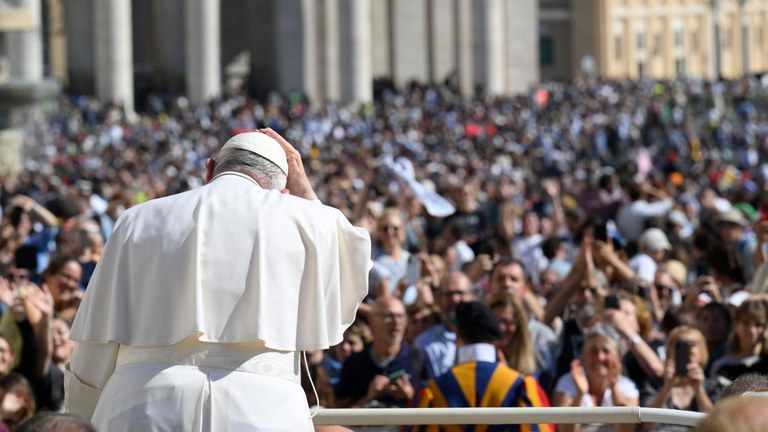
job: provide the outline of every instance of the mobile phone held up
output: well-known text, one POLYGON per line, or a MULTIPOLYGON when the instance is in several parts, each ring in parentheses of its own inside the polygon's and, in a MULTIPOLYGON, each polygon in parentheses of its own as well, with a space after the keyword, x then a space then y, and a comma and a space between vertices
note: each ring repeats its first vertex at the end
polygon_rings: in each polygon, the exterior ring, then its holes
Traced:
POLYGON ((607 295, 604 299, 603 308, 607 310, 608 309, 614 309, 618 310, 620 308, 619 305, 619 296, 615 294, 610 294, 612 295, 607 295))
POLYGON ((598 241, 607 242, 608 238, 608 228, 606 223, 601 221, 595 224, 593 228, 593 235, 594 239, 598 241))
POLYGON ((420 280, 421 276, 421 262, 417 253, 412 253, 409 257, 406 272, 406 286, 413 286, 420 280))
POLYGON ((399 378, 406 375, 408 373, 403 369, 396 371, 388 375, 389 383, 393 383, 399 378))
POLYGON ((683 340, 678 340, 675 344, 675 355, 674 357, 675 373, 676 376, 688 376, 688 365, 690 358, 690 349, 691 345, 689 341, 683 340))

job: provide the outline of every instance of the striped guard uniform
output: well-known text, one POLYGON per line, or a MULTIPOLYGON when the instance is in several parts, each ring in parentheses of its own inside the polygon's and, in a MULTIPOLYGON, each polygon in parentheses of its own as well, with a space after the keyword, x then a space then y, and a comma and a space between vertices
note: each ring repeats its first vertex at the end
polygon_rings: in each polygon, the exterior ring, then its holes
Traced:
MULTIPOLYGON (((524 375, 500 363, 479 361, 469 361, 456 365, 444 374, 430 381, 419 392, 415 400, 415 407, 547 407, 551 406, 547 396, 534 377, 524 375)), ((555 426, 548 424, 532 424, 514 425, 436 425, 414 426, 406 430, 416 432, 555 432, 555 426)))

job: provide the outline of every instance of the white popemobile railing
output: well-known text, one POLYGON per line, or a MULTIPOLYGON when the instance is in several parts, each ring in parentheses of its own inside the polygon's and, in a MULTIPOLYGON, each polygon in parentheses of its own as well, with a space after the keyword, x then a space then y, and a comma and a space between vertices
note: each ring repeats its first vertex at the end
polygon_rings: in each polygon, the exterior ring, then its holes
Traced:
POLYGON ((541 423, 568 424, 587 423, 659 423, 689 426, 693 426, 704 417, 704 413, 670 409, 631 407, 603 407, 589 408, 565 407, 527 408, 401 408, 379 409, 320 409, 313 420, 316 425, 326 425, 361 426, 380 425, 475 424, 518 424, 541 423))

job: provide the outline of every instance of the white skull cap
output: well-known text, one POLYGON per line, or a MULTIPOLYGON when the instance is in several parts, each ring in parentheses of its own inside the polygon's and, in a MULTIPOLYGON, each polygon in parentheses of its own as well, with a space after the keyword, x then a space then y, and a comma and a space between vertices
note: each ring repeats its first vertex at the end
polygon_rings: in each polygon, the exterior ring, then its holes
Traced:
POLYGON ((236 135, 231 138, 223 145, 222 150, 233 148, 246 150, 263 157, 276 165, 287 175, 288 173, 288 164, 286 154, 282 147, 276 140, 265 134, 260 132, 247 132, 236 135))

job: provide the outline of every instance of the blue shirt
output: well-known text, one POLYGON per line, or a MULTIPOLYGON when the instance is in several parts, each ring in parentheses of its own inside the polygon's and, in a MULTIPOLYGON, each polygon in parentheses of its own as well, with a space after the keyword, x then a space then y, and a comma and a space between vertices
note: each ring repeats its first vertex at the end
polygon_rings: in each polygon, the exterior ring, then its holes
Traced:
POLYGON ((436 378, 449 370, 456 362, 457 355, 456 340, 456 333, 451 331, 443 324, 439 324, 430 328, 418 336, 414 341, 414 345, 424 353, 425 357, 426 373, 428 378, 436 378))

